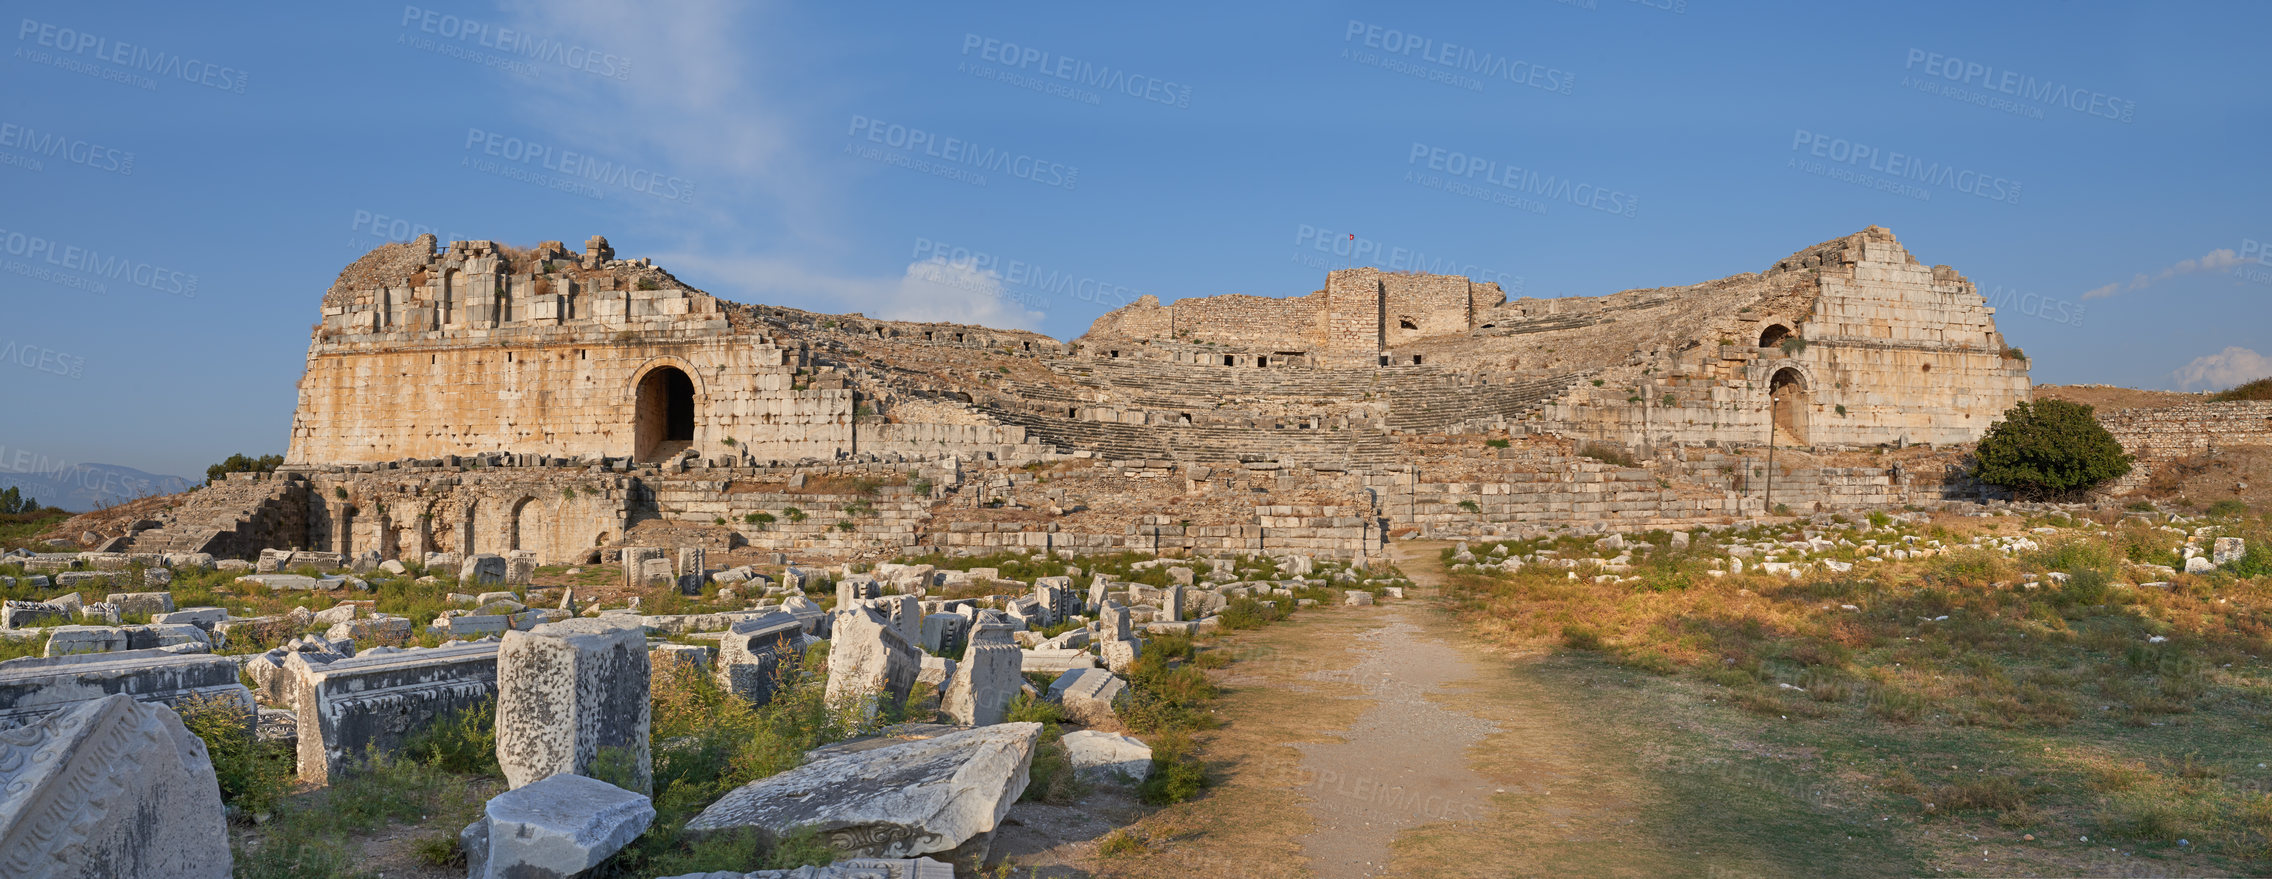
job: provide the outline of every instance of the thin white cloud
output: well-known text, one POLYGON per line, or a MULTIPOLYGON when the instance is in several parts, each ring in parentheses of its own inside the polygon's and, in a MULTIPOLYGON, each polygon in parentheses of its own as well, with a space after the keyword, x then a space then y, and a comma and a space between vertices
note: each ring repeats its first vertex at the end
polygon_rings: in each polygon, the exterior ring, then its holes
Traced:
POLYGON ((2181 390, 2201 390, 2230 388, 2260 378, 2272 375, 2272 359, 2246 348, 2231 345, 2218 353, 2197 358, 2172 374, 2181 390))
POLYGON ((657 261, 690 281, 697 277, 719 279, 699 286, 728 299, 774 304, 826 313, 857 313, 888 320, 947 322, 1039 331, 1046 314, 1028 308, 1007 293, 999 276, 964 263, 918 261, 909 263, 901 276, 860 278, 810 269, 794 259, 771 256, 724 256, 692 252, 664 256, 657 261))
POLYGON ((800 72, 780 69, 792 55, 774 42, 793 38, 767 23, 781 14, 774 4, 731 0, 664 0, 631 4, 594 0, 505 0, 510 23, 533 33, 629 59, 629 71, 619 80, 553 65, 539 66, 536 78, 501 77, 502 86, 524 98, 513 110, 520 121, 561 139, 561 146, 689 180, 697 191, 686 203, 626 198, 645 237, 677 240, 709 249, 721 242, 761 241, 780 253, 841 252, 841 217, 849 200, 800 145, 827 140, 797 109, 810 93, 795 88, 800 72))
POLYGON ((2139 273, 2127 282, 2110 283, 2085 292, 2081 299, 2088 300, 2107 298, 2125 292, 2135 292, 2156 283, 2184 275, 2216 271, 2228 271, 2242 262, 2233 249, 2216 249, 2199 258, 2182 260, 2154 274, 2139 273))
POLYGON ((674 241, 673 253, 654 254, 659 264, 727 298, 832 313, 859 312, 882 319, 963 323, 1038 330, 1045 315, 1006 296, 999 276, 944 262, 911 262, 900 276, 848 274, 827 266, 845 254, 842 213, 852 201, 830 176, 814 168, 798 145, 825 140, 828 133, 810 130, 796 111, 798 72, 766 68, 784 54, 759 42, 784 38, 764 21, 777 13, 768 4, 715 0, 676 0, 628 5, 598 0, 508 0, 508 9, 521 27, 631 58, 632 70, 620 81, 598 79, 573 71, 548 71, 532 86, 516 80, 533 97, 526 119, 576 143, 633 157, 653 157, 700 187, 692 208, 666 206, 670 213, 649 217, 646 239, 674 241))

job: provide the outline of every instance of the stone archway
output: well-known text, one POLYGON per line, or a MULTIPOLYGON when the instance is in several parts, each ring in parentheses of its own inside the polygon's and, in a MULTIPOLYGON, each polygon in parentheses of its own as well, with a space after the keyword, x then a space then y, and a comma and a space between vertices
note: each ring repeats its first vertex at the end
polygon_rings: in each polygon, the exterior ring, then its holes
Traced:
POLYGON ((1775 323, 1764 328, 1759 339, 1758 348, 1768 348, 1780 346, 1784 340, 1792 336, 1793 332, 1791 328, 1783 324, 1775 323))
POLYGON ((1808 394, 1804 376, 1797 368, 1785 367, 1774 372, 1769 384, 1773 420, 1774 442, 1781 445, 1807 446, 1807 420, 1808 394))
POLYGON ((530 525, 526 518, 526 510, 535 499, 530 497, 522 497, 510 506, 506 524, 505 547, 507 551, 535 549, 529 543, 530 525))
POLYGON ((698 392, 690 373, 676 365, 660 364, 644 372, 635 384, 633 414, 633 457, 644 462, 666 460, 691 446, 695 438, 698 392))
POLYGON ((479 504, 478 499, 470 498, 464 502, 461 511, 461 519, 458 525, 458 550, 461 560, 470 558, 476 554, 477 517, 479 504))

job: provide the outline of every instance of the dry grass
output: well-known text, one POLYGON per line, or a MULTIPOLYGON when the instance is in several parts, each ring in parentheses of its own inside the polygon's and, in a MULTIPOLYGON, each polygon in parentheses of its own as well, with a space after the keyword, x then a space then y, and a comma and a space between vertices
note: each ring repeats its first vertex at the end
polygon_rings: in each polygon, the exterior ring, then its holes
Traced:
MULTIPOLYGON (((1798 579, 1756 571, 1713 577, 1704 573, 1721 550, 1703 539, 1687 552, 1671 551, 1663 538, 1636 554, 1628 582, 1596 583, 1590 573, 1527 564, 1519 574, 1450 573, 1451 595, 1481 636, 1514 649, 1566 654, 1705 687, 1742 715, 1790 723, 1824 749, 1869 747, 1882 764, 1863 774, 1910 815, 1993 830, 2100 836, 2214 859, 2225 868, 2272 868, 2272 805, 2262 793, 2272 781, 2255 744, 2272 712, 2272 672, 2262 658, 2272 636, 2272 577, 2152 574, 2134 564, 2176 565, 2178 536, 2149 523, 2001 518, 1875 528, 1862 524, 1821 529, 1827 541, 1914 538, 1955 546, 1978 534, 2030 537, 2041 546, 2014 555, 1966 548, 1912 561, 1856 562, 1848 573, 1815 572, 1798 579), (2167 588, 2135 585, 2147 579, 2167 580, 2167 588)), ((1512 551, 1594 555, 1585 543, 1533 541, 1512 551)), ((2269 538, 2261 520, 2224 520, 2255 544, 2269 538)), ((1840 547, 1827 556, 1852 560, 1858 553, 1840 547)))

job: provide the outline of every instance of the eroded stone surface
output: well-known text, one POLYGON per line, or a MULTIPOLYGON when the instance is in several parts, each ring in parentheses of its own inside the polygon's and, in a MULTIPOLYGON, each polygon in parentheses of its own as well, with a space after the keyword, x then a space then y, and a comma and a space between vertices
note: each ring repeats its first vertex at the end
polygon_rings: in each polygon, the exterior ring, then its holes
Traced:
POLYGON ((833 614, 830 619, 831 637, 825 698, 832 704, 858 704, 865 715, 873 716, 883 704, 903 705, 920 671, 920 652, 903 638, 889 620, 871 608, 861 607, 833 614))
POLYGON ((941 709, 957 723, 972 726, 984 726, 1003 722, 1024 681, 1022 673, 1023 652, 1011 641, 1009 625, 997 623, 981 623, 974 632, 952 679, 942 694, 941 709))
POLYGON ((232 861, 219 787, 204 743, 188 731, 173 710, 119 694, 79 703, 34 724, 0 732, 0 875, 36 879, 221 879, 231 875, 232 861))
POLYGON ((491 798, 484 806, 484 816, 460 833, 461 849, 467 854, 469 879, 567 879, 595 866, 640 836, 657 815, 648 797, 591 778, 565 773, 552 775, 491 798))
POLYGON ((901 858, 955 850, 992 832, 1024 789, 1041 729, 1038 723, 1007 723, 819 759, 797 769, 735 789, 719 799, 687 825, 695 833, 749 827, 771 835, 810 825, 838 850, 855 856, 901 858))
POLYGON ((509 784, 516 789, 558 773, 589 774, 604 750, 612 750, 629 763, 634 787, 643 792, 651 790, 649 663, 644 628, 604 618, 551 623, 505 635, 497 655, 497 756, 509 784))

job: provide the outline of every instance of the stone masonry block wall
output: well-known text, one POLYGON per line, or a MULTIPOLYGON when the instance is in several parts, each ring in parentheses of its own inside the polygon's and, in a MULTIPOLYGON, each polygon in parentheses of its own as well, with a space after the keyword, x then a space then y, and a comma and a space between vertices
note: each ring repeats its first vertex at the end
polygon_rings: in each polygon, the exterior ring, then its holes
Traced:
POLYGON ((2241 446, 2272 447, 2272 402, 2208 402, 2172 407, 2101 410, 2096 413, 2099 421, 2135 459, 2132 471, 2104 490, 2114 494, 2127 494, 2145 485, 2159 468, 2181 459, 2226 447, 2241 446))

